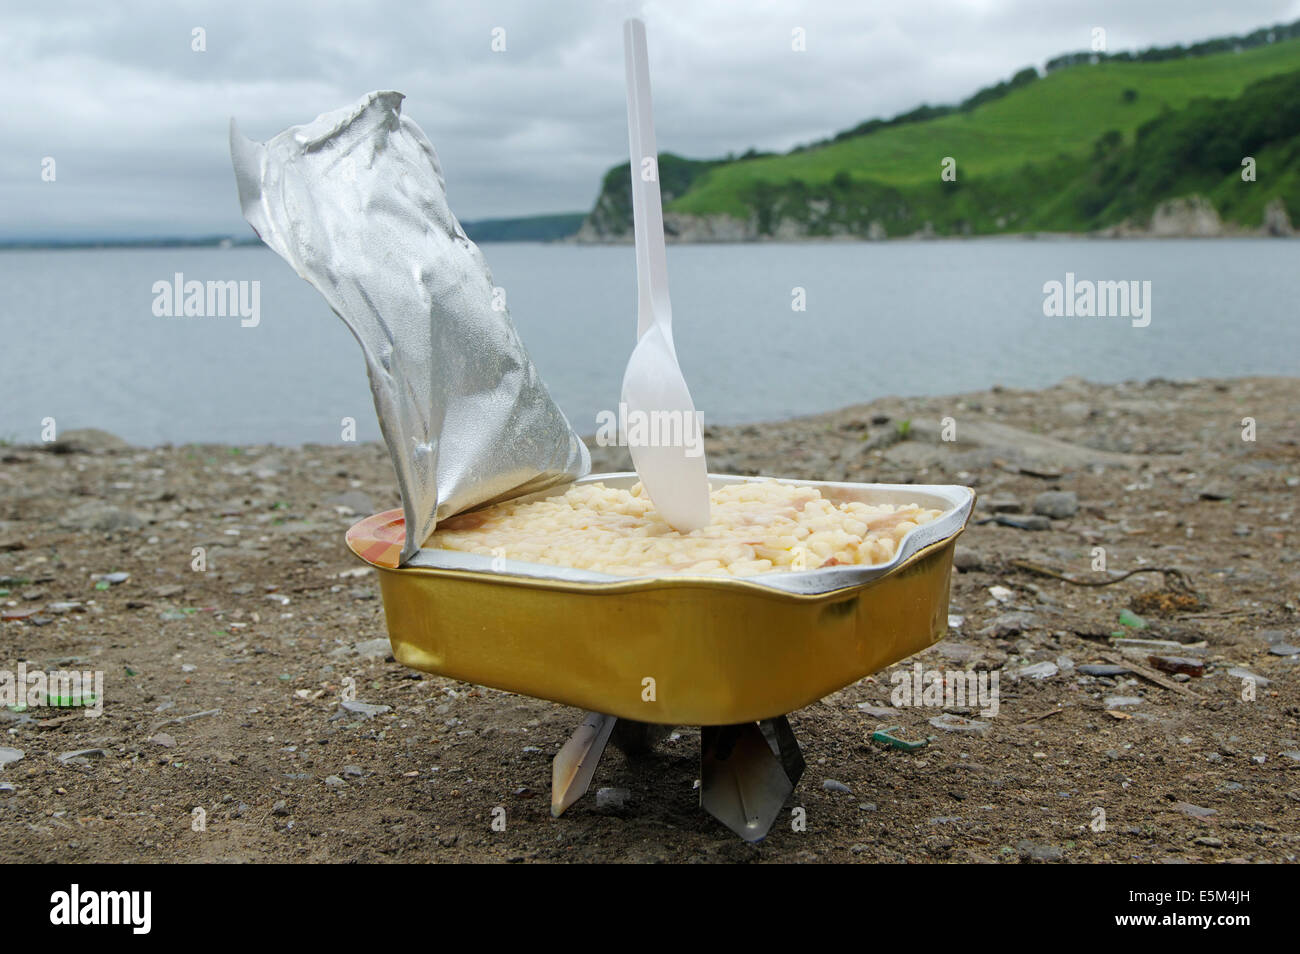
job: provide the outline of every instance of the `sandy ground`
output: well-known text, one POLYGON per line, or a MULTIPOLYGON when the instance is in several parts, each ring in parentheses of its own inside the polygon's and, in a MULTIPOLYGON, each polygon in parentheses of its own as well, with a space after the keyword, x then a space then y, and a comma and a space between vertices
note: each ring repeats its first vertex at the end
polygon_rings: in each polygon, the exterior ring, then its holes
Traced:
MULTIPOLYGON (((387 453, 379 446, 129 448, 103 434, 66 434, 55 447, 0 446, 0 668, 102 670, 107 696, 100 719, 67 708, 0 709, 0 861, 1204 861, 1294 861, 1300 849, 1300 636, 1295 508, 1300 477, 1300 383, 1286 378, 1099 386, 1073 380, 1041 393, 999 390, 941 399, 887 400, 803 420, 709 431, 711 470, 796 477, 974 485, 981 501, 958 550, 948 637, 901 667, 998 673, 1001 705, 996 716, 931 707, 892 708, 889 672, 859 682, 790 717, 808 764, 788 807, 804 809, 806 831, 782 817, 763 844, 746 845, 697 808, 698 729, 683 726, 647 756, 632 761, 610 748, 589 795, 558 820, 549 816, 550 759, 582 717, 577 710, 407 670, 390 660, 376 580, 344 550, 343 531, 363 514, 398 505, 387 453), (881 725, 927 745, 909 753, 871 740, 881 725), (1074 585, 1152 566, 1180 574, 1143 573, 1103 587, 1074 585), (382 713, 341 708, 344 686, 382 713), (1123 638, 1170 640, 1179 647, 1136 648, 1123 638), (1086 673, 1095 664, 1131 669, 1110 676, 1086 673), (193 570, 194 547, 204 548, 206 570, 193 570), (1243 417, 1255 420, 1254 441, 1243 439, 1243 417), (1097 547, 1104 548, 1108 573, 1094 568, 1097 547)), ((620 452, 597 449, 598 470, 620 465, 620 452)))

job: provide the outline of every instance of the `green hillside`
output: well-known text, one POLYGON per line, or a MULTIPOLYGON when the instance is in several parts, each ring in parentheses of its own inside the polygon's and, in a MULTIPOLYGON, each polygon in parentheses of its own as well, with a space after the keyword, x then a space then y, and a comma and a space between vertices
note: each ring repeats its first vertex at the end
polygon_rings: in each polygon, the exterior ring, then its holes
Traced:
MULTIPOLYGON (((781 155, 692 163, 687 186, 665 194, 666 212, 695 217, 724 215, 757 223, 758 235, 772 234, 783 221, 806 234, 911 234, 926 227, 939 234, 1095 229, 1149 213, 1158 200, 1196 193, 1206 195, 1225 219, 1258 227, 1266 203, 1280 197, 1294 222, 1300 223, 1300 159, 1294 147, 1300 128, 1286 96, 1298 98, 1296 82, 1259 90, 1259 81, 1300 72, 1300 39, 1292 38, 1231 52, 1196 55, 1180 48, 1109 57, 1097 63, 1060 66, 1041 78, 1032 70, 1022 71, 1010 82, 981 91, 960 106, 926 107, 892 120, 867 122, 830 140, 781 155), (1285 120, 1248 128, 1230 120, 1241 109, 1263 114, 1275 109, 1285 120), (1160 155, 1166 173, 1158 178, 1135 173, 1138 155, 1160 155), (1241 183, 1239 162, 1247 154, 1258 160, 1258 181, 1241 183), (1218 153, 1210 159, 1198 154, 1196 135, 1216 141, 1218 153), (956 182, 939 180, 943 157, 956 159, 956 182), (1241 134, 1237 139, 1221 130, 1224 126, 1241 134)), ((623 215, 627 165, 610 172, 589 223, 612 235, 631 224, 623 215)), ((1278 28, 1282 36, 1300 35, 1300 25, 1278 28)))

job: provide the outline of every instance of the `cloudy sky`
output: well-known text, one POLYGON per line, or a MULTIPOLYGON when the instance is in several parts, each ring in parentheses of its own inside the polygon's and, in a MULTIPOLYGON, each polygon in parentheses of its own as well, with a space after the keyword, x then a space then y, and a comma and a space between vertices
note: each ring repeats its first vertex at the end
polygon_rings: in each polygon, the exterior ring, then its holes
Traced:
POLYGON ((426 3, 385 1, 96 2, 7 4, 0 16, 0 238, 248 234, 237 207, 227 147, 227 121, 234 115, 245 134, 260 140, 381 87, 406 92, 405 112, 422 126, 441 154, 453 208, 462 219, 589 209, 604 171, 627 156, 620 20, 638 9, 647 20, 659 148, 698 158, 754 147, 778 150, 926 102, 953 102, 1029 64, 1088 46, 1093 27, 1104 27, 1110 50, 1194 40, 1300 19, 1300 0, 1100 0, 1091 3, 1054 0, 671 0, 637 3, 626 0, 431 0, 426 3), (806 31, 806 53, 790 49, 795 27, 806 31), (41 180, 45 158, 54 158, 55 182, 41 180), (495 28, 504 29, 506 51, 491 50, 495 28), (206 51, 194 51, 194 29, 203 29, 206 51))

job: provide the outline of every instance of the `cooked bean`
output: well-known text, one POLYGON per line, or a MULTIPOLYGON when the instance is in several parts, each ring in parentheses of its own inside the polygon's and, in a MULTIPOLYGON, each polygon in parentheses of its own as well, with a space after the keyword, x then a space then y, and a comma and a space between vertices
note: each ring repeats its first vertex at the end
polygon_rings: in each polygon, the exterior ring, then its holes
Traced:
POLYGON ((472 514, 473 519, 456 517, 443 522, 425 546, 456 550, 619 575, 690 574, 748 576, 769 572, 815 569, 822 566, 884 562, 892 558, 907 532, 938 517, 941 511, 909 505, 864 504, 856 501, 840 504, 823 497, 816 488, 773 481, 758 481, 712 488, 710 525, 683 535, 670 527, 658 514, 639 482, 628 491, 598 483, 575 485, 564 493, 528 503, 507 503, 472 514))

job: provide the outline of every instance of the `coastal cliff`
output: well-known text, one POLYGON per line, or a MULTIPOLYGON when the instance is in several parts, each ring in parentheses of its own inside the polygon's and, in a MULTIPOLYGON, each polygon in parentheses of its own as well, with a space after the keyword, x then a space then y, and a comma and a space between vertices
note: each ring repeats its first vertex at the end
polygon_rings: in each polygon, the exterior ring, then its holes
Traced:
MULTIPOLYGON (((1252 45, 1207 42, 1196 57, 1183 48, 1102 60, 1059 58, 1044 76, 1031 67, 955 106, 923 106, 888 120, 872 120, 826 139, 779 154, 751 150, 722 159, 696 160, 666 153, 659 157, 665 228, 670 242, 725 242, 908 238, 1046 233, 1142 237, 1290 236, 1300 217, 1300 22, 1252 45), (1188 82, 1188 59, 1195 59, 1195 83, 1188 82)), ((573 238, 578 242, 631 242, 630 175, 626 163, 607 172, 597 200, 573 238)))

